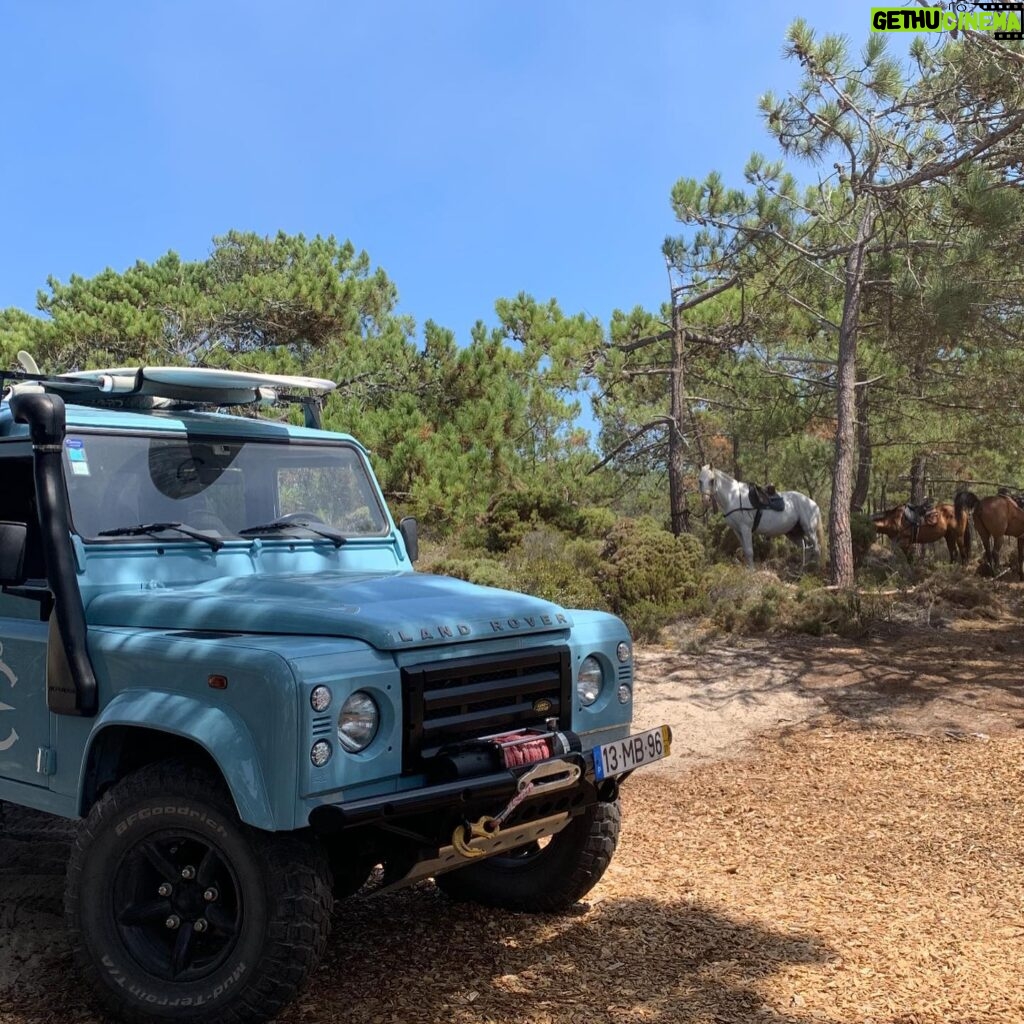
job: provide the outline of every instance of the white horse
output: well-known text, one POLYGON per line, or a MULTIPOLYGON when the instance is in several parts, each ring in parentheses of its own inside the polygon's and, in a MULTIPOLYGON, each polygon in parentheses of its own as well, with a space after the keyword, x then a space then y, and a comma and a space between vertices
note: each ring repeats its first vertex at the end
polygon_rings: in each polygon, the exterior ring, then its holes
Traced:
POLYGON ((699 486, 703 505, 706 509, 713 504, 723 513, 728 523, 739 538, 748 567, 753 567, 753 550, 752 537, 757 519, 756 533, 772 537, 785 535, 795 543, 809 542, 820 563, 823 534, 821 514, 818 505, 809 497, 800 492, 792 491, 778 492, 784 506, 783 510, 758 509, 751 501, 749 485, 738 481, 721 471, 706 465, 700 469, 699 486))

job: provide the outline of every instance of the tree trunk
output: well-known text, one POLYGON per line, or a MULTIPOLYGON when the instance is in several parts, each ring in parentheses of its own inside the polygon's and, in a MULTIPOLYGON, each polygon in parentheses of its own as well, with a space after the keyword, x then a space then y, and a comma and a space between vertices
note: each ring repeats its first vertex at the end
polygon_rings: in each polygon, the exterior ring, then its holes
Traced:
POLYGON ((856 377, 859 318, 865 268, 865 248, 870 237, 874 218, 872 202, 869 197, 865 202, 855 239, 846 258, 843 314, 840 326, 837 383, 837 416, 831 502, 829 520, 831 582, 842 589, 855 586, 855 578, 850 521, 850 510, 853 494, 854 462, 856 443, 856 377))
MULTIPOLYGON (((916 453, 912 460, 910 471, 910 504, 920 505, 925 499, 927 457, 925 453, 916 453)), ((914 362, 914 375, 916 380, 922 380, 925 368, 925 360, 919 355, 914 362)))
POLYGON ((742 473, 740 459, 740 444, 738 434, 734 434, 732 438, 733 474, 734 478, 738 480, 742 479, 742 473))
POLYGON ((684 481, 686 463, 682 429, 683 417, 686 409, 684 380, 685 340, 674 295, 670 290, 672 309, 672 358, 670 380, 671 393, 670 399, 669 451, 670 517, 672 533, 677 536, 690 530, 689 518, 684 481))
POLYGON ((925 500, 927 455, 923 454, 918 454, 913 457, 910 474, 910 504, 919 505, 925 500))
POLYGON ((860 381, 856 389, 855 402, 855 409, 857 424, 857 447, 858 451, 857 474, 851 505, 852 511, 861 512, 869 495, 872 460, 872 451, 870 434, 869 413, 868 384, 860 381))

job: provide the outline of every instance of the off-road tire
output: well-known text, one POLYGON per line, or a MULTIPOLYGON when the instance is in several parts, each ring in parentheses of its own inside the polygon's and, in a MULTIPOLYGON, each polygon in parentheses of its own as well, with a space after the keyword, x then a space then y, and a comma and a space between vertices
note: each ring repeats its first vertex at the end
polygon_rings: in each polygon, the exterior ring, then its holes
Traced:
POLYGON ((529 851, 494 857, 439 876, 435 880, 438 887, 452 899, 515 911, 538 913, 559 913, 569 909, 586 895, 598 882, 610 863, 616 848, 620 829, 621 809, 617 799, 614 803, 597 803, 575 818, 544 847, 534 852, 529 851))
MULTIPOLYGON (((120 1019, 135 1024, 158 1024, 186 1020, 200 1024, 258 1024, 275 1016, 296 996, 322 956, 328 938, 333 904, 330 870, 323 850, 303 834, 271 834, 249 827, 238 820, 233 801, 220 779, 208 772, 176 762, 164 762, 143 768, 114 785, 92 808, 71 850, 65 893, 65 917, 76 965, 102 1005, 120 1019), (183 849, 188 844, 214 851, 222 878, 227 872, 236 893, 233 923, 207 974, 184 981, 171 974, 163 976, 147 966, 160 953, 158 925, 126 927, 116 893, 144 874, 148 864, 142 851, 183 849)), ((204 941, 216 943, 217 926, 204 941)))

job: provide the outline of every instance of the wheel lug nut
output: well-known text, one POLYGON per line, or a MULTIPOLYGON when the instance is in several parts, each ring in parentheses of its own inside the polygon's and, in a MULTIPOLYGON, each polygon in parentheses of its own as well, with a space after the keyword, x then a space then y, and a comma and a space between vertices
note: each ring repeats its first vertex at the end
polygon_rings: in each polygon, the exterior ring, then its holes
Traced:
POLYGON ((164 882, 158 887, 158 895, 162 897, 169 897, 173 891, 171 884, 164 882))
POLYGON ((206 931, 208 927, 208 922, 204 918, 200 918, 193 924, 194 931, 198 933, 202 933, 206 931))
POLYGON ((179 915, 171 915, 166 919, 165 924, 168 929, 175 930, 180 927, 181 921, 179 915))
POLYGON ((196 874, 196 869, 192 866, 187 866, 182 869, 181 876, 184 880, 189 881, 194 879, 196 874))
POLYGON ((209 903, 215 902, 219 897, 218 891, 214 888, 210 888, 204 891, 203 896, 204 900, 209 903))

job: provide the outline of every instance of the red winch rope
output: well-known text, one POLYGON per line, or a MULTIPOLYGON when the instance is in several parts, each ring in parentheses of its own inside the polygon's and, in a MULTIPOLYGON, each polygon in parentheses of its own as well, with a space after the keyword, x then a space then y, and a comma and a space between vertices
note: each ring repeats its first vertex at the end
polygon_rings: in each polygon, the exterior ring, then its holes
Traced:
POLYGON ((530 764, 547 759, 554 755, 549 737, 541 736, 527 739, 527 734, 519 733, 515 733, 491 738, 491 742, 498 746, 501 752, 503 762, 506 769, 530 764))

